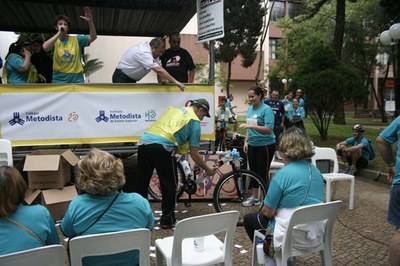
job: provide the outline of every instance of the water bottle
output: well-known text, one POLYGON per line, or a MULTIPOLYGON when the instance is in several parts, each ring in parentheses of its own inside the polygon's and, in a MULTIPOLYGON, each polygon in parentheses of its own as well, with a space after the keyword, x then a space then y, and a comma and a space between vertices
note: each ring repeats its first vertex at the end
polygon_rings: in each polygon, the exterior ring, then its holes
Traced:
POLYGON ((216 166, 219 167, 220 167, 224 164, 229 160, 229 157, 223 156, 225 157, 223 157, 217 162, 216 166))
POLYGON ((190 166, 188 162, 185 158, 182 158, 180 162, 186 176, 189 176, 192 172, 190 166))
POLYGON ((265 265, 265 254, 263 248, 263 244, 264 240, 260 238, 259 237, 256 247, 257 260, 259 265, 265 265))

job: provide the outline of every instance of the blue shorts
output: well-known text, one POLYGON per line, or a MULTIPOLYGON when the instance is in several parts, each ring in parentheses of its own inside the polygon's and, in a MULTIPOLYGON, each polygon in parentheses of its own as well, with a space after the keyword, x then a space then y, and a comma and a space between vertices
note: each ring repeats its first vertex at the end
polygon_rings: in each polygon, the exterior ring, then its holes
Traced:
POLYGON ((390 196, 389 204, 387 221, 391 224, 395 226, 396 228, 400 228, 400 184, 393 184, 391 189, 390 196))

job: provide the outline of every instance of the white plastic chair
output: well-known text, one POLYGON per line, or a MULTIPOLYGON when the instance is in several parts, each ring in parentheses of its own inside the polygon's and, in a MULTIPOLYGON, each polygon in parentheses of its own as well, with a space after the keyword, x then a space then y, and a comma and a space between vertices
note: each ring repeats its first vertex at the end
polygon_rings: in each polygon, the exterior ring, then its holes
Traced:
POLYGON ((150 247, 151 235, 150 230, 144 228, 142 229, 136 229, 107 233, 79 236, 71 239, 69 244, 70 252, 70 260, 71 266, 82 266, 82 258, 90 256, 103 255, 108 255, 133 250, 139 250, 140 254, 140 266, 150 265, 150 261, 149 257, 150 253, 150 247))
POLYGON ((315 147, 315 154, 311 159, 313 164, 317 167, 317 161, 322 160, 328 160, 333 162, 333 172, 321 174, 326 182, 326 202, 330 202, 336 191, 336 187, 335 189, 331 188, 335 181, 351 181, 350 187, 349 198, 349 209, 353 211, 354 205, 354 197, 355 183, 355 179, 354 175, 347 174, 343 173, 339 173, 339 166, 336 152, 333 148, 329 148, 315 147))
POLYGON ((210 265, 223 262, 226 265, 233 265, 233 255, 232 253, 234 236, 239 215, 239 211, 228 211, 226 212, 216 213, 188 218, 178 222, 175 228, 174 236, 158 239, 155 242, 156 249, 157 265, 161 265, 164 257, 168 266, 195 265, 210 265), (204 250, 198 253, 194 248, 194 238, 204 237, 204 250), (225 231, 225 239, 222 243, 214 234, 225 231))
POLYGON ((341 200, 332 202, 318 204, 301 207, 294 211, 290 220, 287 228, 283 237, 281 249, 275 251, 275 254, 277 265, 287 266, 287 261, 290 257, 303 256, 318 251, 320 251, 322 261, 322 265, 328 266, 332 265, 331 246, 331 239, 333 227, 338 212, 342 204, 341 200), (297 249, 292 246, 294 227, 301 225, 319 222, 327 220, 322 243, 316 247, 304 249, 297 249))
POLYGON ((0 265, 3 266, 30 265, 29 266, 65 266, 65 248, 61 245, 50 245, 37 248, 22 251, 4 255, 0 256, 0 265))
POLYGON ((0 166, 3 165, 13 166, 13 165, 12 146, 11 141, 7 139, 0 139, 0 166))

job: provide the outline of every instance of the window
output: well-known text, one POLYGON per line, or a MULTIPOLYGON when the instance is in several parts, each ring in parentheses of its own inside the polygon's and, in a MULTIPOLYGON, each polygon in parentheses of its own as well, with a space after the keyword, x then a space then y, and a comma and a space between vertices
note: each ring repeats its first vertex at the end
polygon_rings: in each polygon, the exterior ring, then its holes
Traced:
POLYGON ((280 45, 280 39, 274 38, 270 38, 269 41, 269 59, 278 59, 276 52, 277 47, 280 45))
POLYGON ((285 16, 285 1, 275 1, 271 14, 271 20, 274 21, 275 21, 285 16))
POLYGON ((293 18, 301 14, 302 10, 302 4, 299 2, 288 2, 288 14, 290 18, 293 18))

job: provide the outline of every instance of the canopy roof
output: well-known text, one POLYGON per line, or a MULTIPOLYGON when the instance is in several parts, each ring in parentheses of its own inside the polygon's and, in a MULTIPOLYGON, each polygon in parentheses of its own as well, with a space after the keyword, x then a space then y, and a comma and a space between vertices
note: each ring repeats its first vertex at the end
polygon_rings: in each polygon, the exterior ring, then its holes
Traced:
POLYGON ((80 18, 84 13, 83 7, 88 6, 92 8, 93 16, 97 32, 100 35, 137 36, 162 36, 174 32, 180 32, 193 16, 196 12, 196 0, 0 0, 0 30, 5 31, 46 33, 49 32, 55 32, 54 25, 54 19, 56 15, 61 14, 67 15, 71 21, 70 29, 72 33, 88 33, 89 29, 86 21, 80 18))

